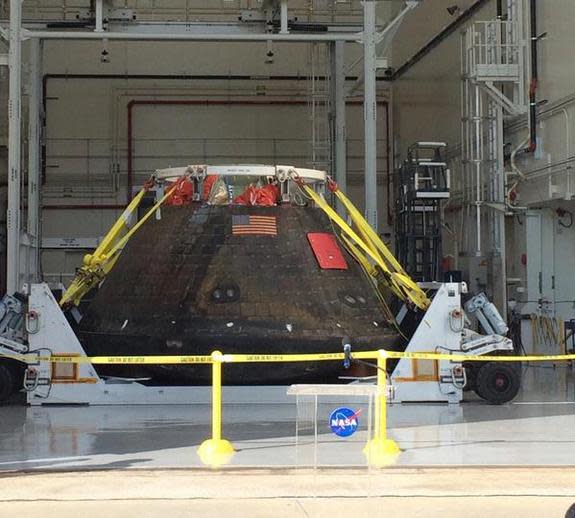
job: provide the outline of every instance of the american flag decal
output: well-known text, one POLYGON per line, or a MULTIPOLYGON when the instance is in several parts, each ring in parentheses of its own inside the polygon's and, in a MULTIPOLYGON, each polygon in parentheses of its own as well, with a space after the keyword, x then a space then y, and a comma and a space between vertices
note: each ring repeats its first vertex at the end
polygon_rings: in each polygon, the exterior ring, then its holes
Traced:
POLYGON ((275 216, 236 215, 233 215, 232 224, 232 235, 262 235, 277 236, 277 222, 275 216))

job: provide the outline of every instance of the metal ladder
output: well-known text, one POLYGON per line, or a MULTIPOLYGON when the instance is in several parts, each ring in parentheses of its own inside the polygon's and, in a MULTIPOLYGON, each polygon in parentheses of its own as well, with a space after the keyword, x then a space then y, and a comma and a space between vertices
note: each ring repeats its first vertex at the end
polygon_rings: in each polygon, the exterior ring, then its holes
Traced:
POLYGON ((309 48, 309 54, 310 74, 308 78, 308 96, 311 132, 310 164, 312 168, 330 172, 332 168, 332 127, 330 118, 331 108, 330 90, 331 74, 330 60, 331 46, 323 43, 310 43, 309 48))

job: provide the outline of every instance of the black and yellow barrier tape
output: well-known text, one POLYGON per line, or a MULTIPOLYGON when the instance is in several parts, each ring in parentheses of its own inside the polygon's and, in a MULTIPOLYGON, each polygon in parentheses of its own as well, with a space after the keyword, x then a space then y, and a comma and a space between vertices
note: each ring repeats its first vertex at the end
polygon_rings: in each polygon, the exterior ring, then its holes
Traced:
MULTIPOLYGON (((340 361, 344 359, 344 353, 330 353, 288 354, 283 355, 273 354, 221 354, 215 361, 211 355, 177 355, 155 356, 96 356, 92 357, 76 355, 64 355, 42 356, 34 354, 0 354, 0 358, 11 359, 26 363, 48 362, 55 363, 90 364, 146 364, 150 365, 167 364, 208 364, 218 361, 222 363, 276 363, 299 362, 328 361, 340 361)), ((471 355, 460 353, 451 354, 431 352, 418 352, 380 351, 375 350, 353 352, 352 357, 356 359, 377 359, 381 353, 386 359, 401 359, 432 360, 462 362, 466 361, 495 362, 552 362, 571 361, 575 360, 575 354, 559 355, 535 355, 519 356, 471 355)))
POLYGON ((28 363, 48 362, 55 363, 90 364, 208 364, 213 362, 211 356, 196 356, 190 355, 168 356, 99 356, 91 357, 85 356, 65 355, 41 356, 33 354, 19 354, 7 355, 1 354, 0 358, 6 358, 28 363))
POLYGON ((468 361, 499 362, 519 362, 556 361, 571 361, 575 360, 575 354, 565 355, 526 355, 522 356, 492 355, 471 355, 460 353, 447 354, 443 353, 421 352, 402 352, 386 351, 387 358, 395 359, 403 358, 425 360, 446 360, 459 362, 468 361))

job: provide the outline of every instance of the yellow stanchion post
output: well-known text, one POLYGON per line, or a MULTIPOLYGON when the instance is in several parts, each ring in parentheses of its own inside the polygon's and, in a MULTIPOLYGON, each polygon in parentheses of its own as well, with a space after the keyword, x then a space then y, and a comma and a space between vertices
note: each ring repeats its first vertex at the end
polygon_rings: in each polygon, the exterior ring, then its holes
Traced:
POLYGON ((396 442, 387 437, 387 380, 386 367, 388 355, 384 349, 378 352, 377 364, 378 368, 377 377, 377 381, 378 393, 376 397, 375 412, 375 426, 374 437, 369 439, 363 451, 367 458, 369 464, 379 467, 387 466, 395 463, 400 452, 399 447, 396 442))
POLYGON ((202 462, 213 467, 217 467, 229 463, 235 451, 231 443, 227 440, 222 438, 222 378, 221 374, 223 359, 223 354, 219 351, 214 351, 211 356, 212 366, 212 437, 204 441, 200 446, 198 450, 198 454, 202 462))

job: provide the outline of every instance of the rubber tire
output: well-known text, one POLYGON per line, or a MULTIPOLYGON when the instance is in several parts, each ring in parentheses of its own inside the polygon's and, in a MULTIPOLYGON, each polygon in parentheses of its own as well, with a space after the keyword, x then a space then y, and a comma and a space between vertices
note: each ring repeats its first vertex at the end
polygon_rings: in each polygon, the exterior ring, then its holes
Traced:
POLYGON ((475 392, 483 399, 494 404, 503 404, 508 402, 515 398, 520 388, 521 376, 521 370, 511 363, 497 362, 487 362, 478 369, 475 392), (496 383, 500 383, 502 378, 506 381, 503 387, 498 387, 496 383))
POLYGON ((15 392, 16 382, 12 369, 8 366, 4 364, 0 363, 0 402, 6 401, 11 395, 15 392))
POLYGON ((477 377, 478 367, 475 365, 465 365, 464 367, 465 369, 467 382, 463 389, 464 392, 471 391, 476 391, 477 377))

